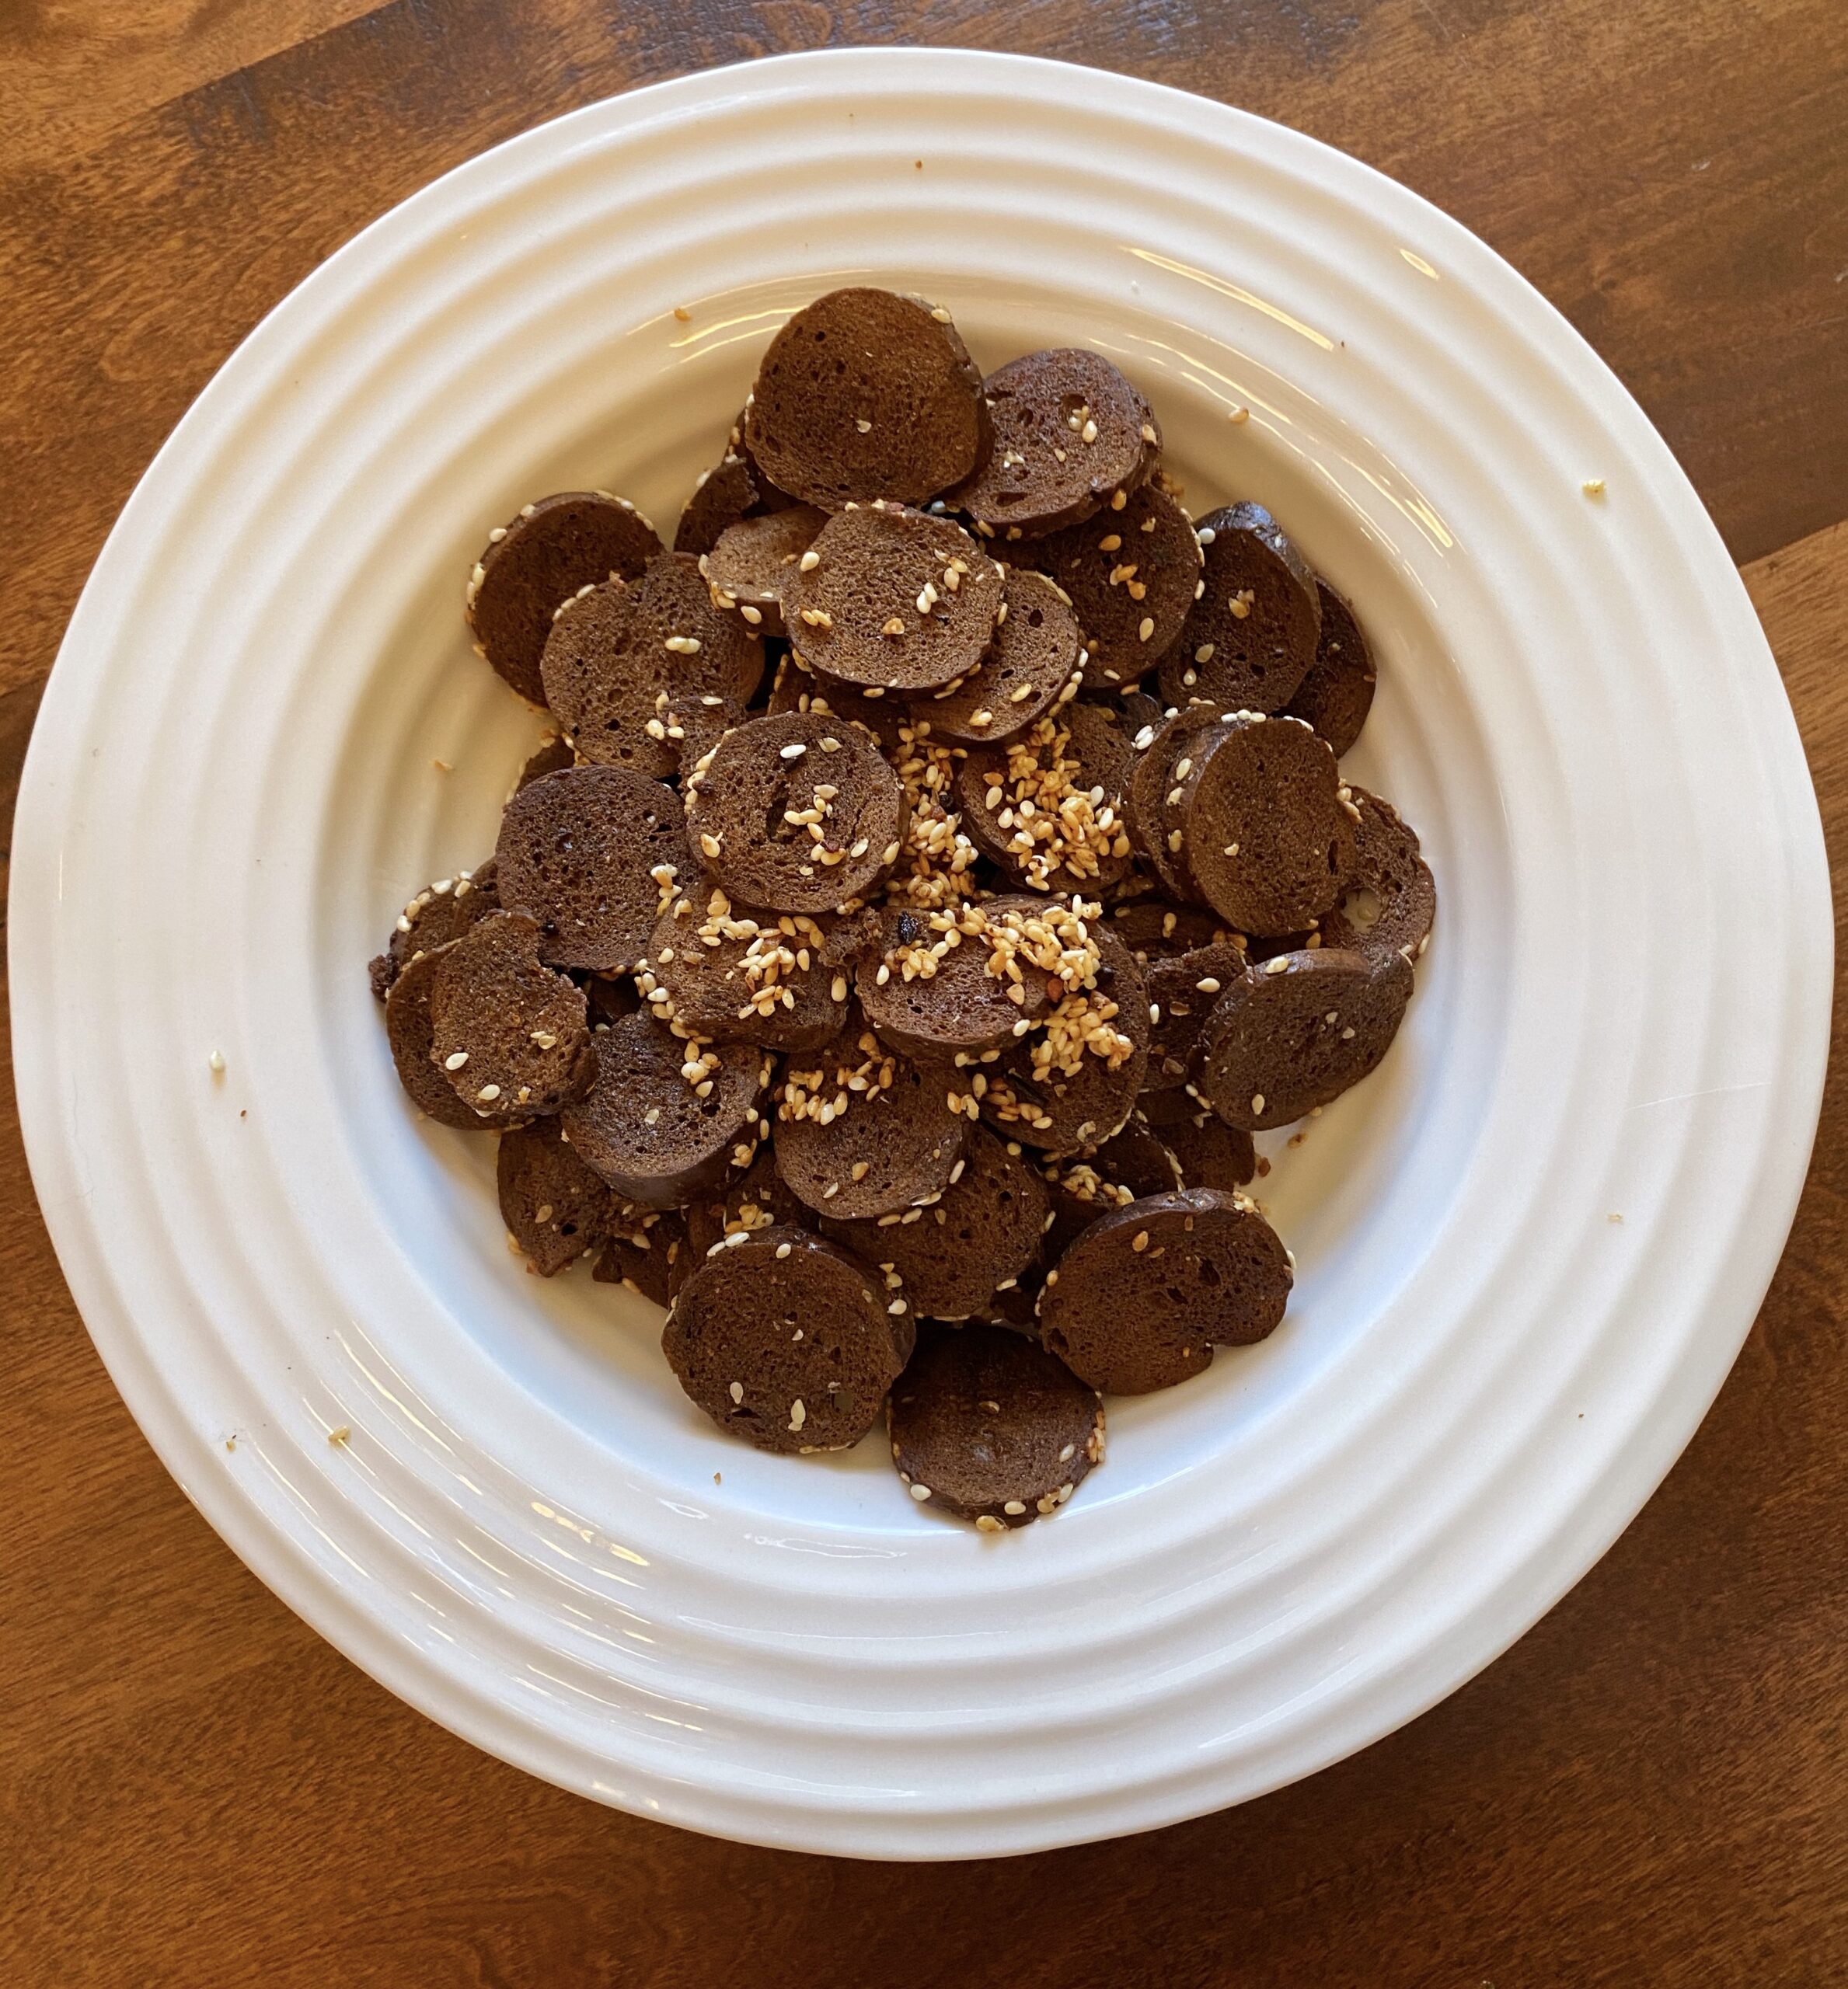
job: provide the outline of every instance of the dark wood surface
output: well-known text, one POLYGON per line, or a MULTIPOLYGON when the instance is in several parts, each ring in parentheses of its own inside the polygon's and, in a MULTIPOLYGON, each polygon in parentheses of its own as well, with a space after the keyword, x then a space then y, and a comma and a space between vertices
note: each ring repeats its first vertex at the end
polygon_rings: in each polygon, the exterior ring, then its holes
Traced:
MULTIPOLYGON (((991 1864, 896 1869, 738 1848, 603 1811, 490 1761, 405 1709, 316 1639, 232 1559, 152 1458, 106 1379, 72 1308, 32 1201, 9 1089, 0 1134, 0 1980, 9 1985, 573 1985, 1369 1984, 1369 1989, 1829 1984, 1848 1980, 1848 1109, 1836 1061, 1810 1182, 1778 1280, 1732 1379, 1668 1482, 1593 1574, 1502 1660, 1437 1710, 1360 1757, 1270 1799, 1146 1838, 991 1864)), ((110 522, 171 423, 257 317, 357 228, 442 169, 557 111, 645 81, 786 47, 891 40, 1027 49, 1147 75, 1247 106, 1337 143, 1431 196, 1504 251, 1585 332, 1662 427, 1742 561, 1791 689, 1838 862, 1848 833, 1848 25, 1839 0, 1255 0, 783 1, 645 6, 604 0, 0 0, 0 522, 9 557, 0 630, 0 779, 5 813, 60 632, 110 522)))

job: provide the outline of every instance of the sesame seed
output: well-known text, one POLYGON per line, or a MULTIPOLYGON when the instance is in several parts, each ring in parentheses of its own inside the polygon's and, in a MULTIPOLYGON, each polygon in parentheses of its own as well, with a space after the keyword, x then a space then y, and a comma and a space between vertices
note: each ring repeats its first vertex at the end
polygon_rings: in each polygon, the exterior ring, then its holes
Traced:
POLYGON ((841 742, 836 738, 829 736, 822 737, 818 743, 821 748, 824 752, 832 753, 840 750, 841 742))
POLYGON ((1098 437, 1099 430, 1094 419, 1086 419, 1079 431, 1081 440, 1087 444, 1095 443, 1098 437))
POLYGON ((1137 1232, 1132 1241, 1132 1251, 1138 1255, 1148 1249, 1149 1242, 1149 1234, 1145 1229, 1137 1232))
POLYGON ((1600 477, 1585 480, 1581 486, 1584 494, 1589 497, 1595 498, 1602 496, 1605 493, 1606 486, 1605 480, 1600 477))
POLYGON ((791 1255, 793 1245, 787 1241, 778 1244, 774 1254, 778 1259, 786 1259, 791 1255))
POLYGON ((804 1426, 807 1416, 805 1406, 799 1397, 792 1402, 788 1427, 793 1431, 798 1431, 804 1426))
MULTIPOLYGON (((762 611, 757 607, 748 604, 740 606, 739 611, 743 618, 749 624, 755 626, 761 624, 763 618, 762 611)), ((720 701, 703 699, 703 702, 717 702, 720 701)))
POLYGON ((940 306, 933 308, 930 315, 934 320, 940 323, 947 324, 952 322, 951 315, 948 310, 940 306))
POLYGON ((468 1063, 469 1053, 464 1050, 450 1054, 445 1060, 445 1068, 453 1072, 462 1068, 468 1063))
POLYGON ((1289 963, 1288 954, 1279 954, 1274 956, 1265 963, 1264 970, 1268 974, 1274 974, 1286 971, 1289 963))
POLYGON ((1198 981, 1195 984, 1198 991, 1215 994, 1221 991, 1221 984, 1218 979, 1212 977, 1207 977, 1198 981))
POLYGON ((811 548, 803 553, 798 563, 800 571, 805 573, 814 570, 821 563, 821 556, 811 548))
POLYGON ((977 1516, 975 1524, 978 1531, 997 1534, 1006 1530, 1003 1522, 990 1514, 983 1514, 977 1516))
POLYGON ((664 639, 664 647, 668 650, 675 653, 691 655, 699 653, 702 646, 699 639, 684 636, 674 636, 664 639))
POLYGON ((739 1404, 742 1402, 744 1391, 741 1381, 734 1381, 729 1384, 728 1392, 734 1404, 739 1404))
POLYGON ((702 832, 699 838, 700 846, 704 854, 710 858, 717 859, 721 852, 721 843, 720 836, 711 832, 702 832))
POLYGON ((1110 508, 1114 510, 1120 511, 1124 508, 1128 502, 1127 493, 1119 489, 1113 495, 1110 501, 1110 508))
POLYGON ((497 1084, 490 1083, 483 1086, 478 1091, 477 1099, 483 1102, 492 1102, 500 1096, 500 1089, 497 1084))
POLYGON ((207 1061, 209 1068, 214 1075, 222 1075, 225 1068, 225 1061, 221 1051, 214 1048, 210 1054, 207 1061))
POLYGON ((919 1482, 913 1482, 909 1488, 909 1493, 913 1500, 921 1503, 927 1501, 933 1496, 930 1488, 919 1482))
POLYGON ((1138 629, 1138 640, 1145 643, 1152 637, 1155 627, 1153 618, 1145 616, 1141 622, 1138 629))
POLYGON ((1178 828, 1170 832, 1167 839, 1167 846, 1170 853, 1177 853, 1182 847, 1183 839, 1182 831, 1178 828))
POLYGON ((902 1298, 891 1301, 887 1308, 888 1314, 893 1316, 899 1316, 904 1315, 908 1308, 906 1302, 902 1298))
POLYGON ((1266 1100, 1263 1093, 1254 1094, 1251 1102, 1251 1111, 1254 1116, 1261 1116, 1264 1110, 1266 1100))
POLYGON ((352 1434, 350 1426, 343 1424, 333 1428, 328 1432, 327 1442, 333 1445, 343 1445, 349 1441, 352 1434))

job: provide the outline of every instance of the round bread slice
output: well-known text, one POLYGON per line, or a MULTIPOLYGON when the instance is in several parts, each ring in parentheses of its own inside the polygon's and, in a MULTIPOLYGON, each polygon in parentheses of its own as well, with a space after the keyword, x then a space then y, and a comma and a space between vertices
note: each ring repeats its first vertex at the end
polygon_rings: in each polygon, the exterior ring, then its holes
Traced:
POLYGON ((529 914, 541 925, 541 956, 549 964, 608 975, 630 972, 647 953, 661 900, 688 866, 685 827, 680 799, 672 789, 626 767, 591 765, 551 774, 516 793, 504 811, 495 858, 503 904, 529 914))
POLYGON ((1206 947, 1236 942, 1236 936, 1215 914, 1200 907, 1151 895, 1111 907, 1107 917, 1110 929, 1124 942, 1138 965, 1146 969, 1151 962, 1206 947))
POLYGON ((1320 921, 1322 944, 1356 951, 1374 960, 1397 952, 1414 963, 1423 956, 1435 920, 1436 905, 1435 880, 1419 852, 1419 838, 1389 804, 1363 789, 1351 788, 1349 800, 1360 817, 1356 831, 1357 853, 1351 886, 1339 905, 1320 921))
POLYGON ((1156 1091, 1184 1087, 1191 1075, 1194 1057, 1206 1020, 1223 992, 1246 975, 1247 970, 1243 949, 1227 942, 1152 961, 1143 976, 1150 1005, 1152 1031, 1147 1089, 1156 1091))
POLYGON ((1124 788, 1124 819, 1132 842, 1170 898, 1191 898, 1194 889, 1180 855, 1184 833, 1178 822, 1169 821, 1170 799, 1177 803, 1176 768, 1196 758, 1200 740, 1219 722, 1219 708, 1204 702, 1184 705, 1165 719, 1134 758, 1124 788))
POLYGON ((1152 408, 1138 388, 1105 357, 1085 349, 1067 348, 1040 350, 1008 362, 982 383, 993 435, 986 460, 947 500, 973 519, 982 535, 1007 540, 1037 537, 1079 523, 1137 490, 1149 477, 1159 458, 1161 439, 1152 408))
POLYGON ((715 606, 725 611, 735 611, 748 628, 778 637, 785 632, 780 596, 787 571, 801 559, 826 522, 825 514, 807 505, 797 505, 744 519, 727 528, 699 563, 715 606))
POLYGON ((1037 1259, 1048 1206, 1046 1188, 1014 1143, 1004 1143, 979 1127, 968 1129, 966 1146, 940 1198, 929 1206, 847 1222, 823 1217, 822 1232, 880 1270, 892 1288, 901 1288, 919 1317, 964 1320, 987 1303, 1002 1280, 1016 1279, 1037 1259))
POLYGON ((1396 1033, 1413 990, 1413 970, 1401 954, 1389 953, 1376 963, 1354 952, 1325 947, 1277 956, 1227 990, 1205 1024, 1198 1057, 1196 1090, 1227 1124, 1254 1131, 1287 1124, 1338 1096, 1375 1069, 1396 1033))
POLYGON ((833 517, 799 559, 783 571, 782 618, 805 661, 835 681, 907 696, 958 684, 978 667, 989 649, 1004 601, 1001 570, 961 527, 949 518, 884 503, 854 507, 833 517))
POLYGON ((793 913, 817 913, 870 894, 901 853, 905 810, 899 779, 866 732, 812 711, 763 716, 734 726, 695 770, 685 789, 688 835, 703 863, 729 896, 745 904, 793 913))
POLYGON ((1285 709, 1310 725, 1328 743, 1338 758, 1345 755, 1359 737, 1371 708, 1376 690, 1376 670, 1370 648, 1348 601, 1318 576, 1316 583, 1320 611, 1320 625, 1315 660, 1285 709))
POLYGON ((992 1072, 978 1072, 980 1111, 1003 1137, 1051 1153, 1072 1152, 1106 1141, 1126 1123, 1145 1082, 1149 1036, 1149 1005, 1139 971, 1119 939, 1100 924, 1091 929, 1100 955, 1093 984, 1087 991, 1067 995, 1051 1012, 1044 1025, 1005 1053, 992 1072))
POLYGON ((496 528, 470 576, 465 595, 468 617, 478 650, 514 689, 536 704, 547 702, 540 662, 559 607, 586 586, 633 578, 662 549, 653 525, 626 500, 600 490, 561 493, 526 505, 507 525, 496 528))
POLYGON ((917 504, 967 478, 980 462, 988 436, 981 377, 946 311, 916 298, 866 287, 830 292, 797 312, 773 339, 760 366, 745 418, 745 443, 758 465, 779 488, 825 510, 880 498, 917 504))
POLYGON ((1250 1133, 1229 1125, 1211 1111, 1200 1109, 1187 1098, 1188 1113, 1161 1128, 1159 1135, 1174 1159, 1183 1187, 1212 1189, 1229 1193, 1248 1185, 1257 1172, 1257 1158, 1250 1133))
POLYGON ((1105 1413, 1097 1395, 1051 1355, 1018 1332, 975 1324, 961 1329, 928 1325, 921 1330, 915 1353, 891 1392, 887 1419, 894 1464, 914 1501, 939 1507, 991 1532, 1020 1527, 1058 1510, 1105 1454, 1105 1413))
POLYGON ((1044 1343, 1082 1379, 1106 1394, 1142 1394, 1174 1385, 1205 1370, 1215 1344, 1248 1345, 1267 1337, 1282 1318, 1294 1277, 1288 1254, 1276 1234, 1250 1200, 1212 1190, 1187 1190, 1139 1200, 1093 1222, 1074 1242, 1048 1276, 1037 1308, 1044 1343))
POLYGON ((1083 683, 1089 691, 1118 691, 1135 684, 1173 646, 1192 608, 1202 579, 1203 553, 1191 517, 1156 479, 1132 493, 1122 510, 1111 510, 1038 541, 1030 550, 1033 564, 1063 588, 1077 614, 1087 654, 1083 683))
POLYGON ((912 722, 908 707, 895 697, 887 698, 883 691, 872 695, 818 674, 803 658, 790 650, 779 661, 767 704, 768 713, 811 712, 859 726, 877 740, 882 752, 890 758, 900 751, 901 729, 912 722))
POLYGON ((727 1238, 694 1267, 674 1301, 662 1336, 663 1352, 689 1399, 722 1430, 770 1451, 788 1454, 848 1449, 870 1429, 915 1346, 915 1328, 908 1304, 847 1252, 801 1229, 776 1226, 727 1238))
POLYGON ((394 978, 385 999, 385 1019, 389 1043, 396 1071, 404 1090, 422 1112, 446 1127, 461 1130, 488 1131, 496 1130, 495 1122, 463 1102, 431 1057, 432 1029, 429 1007, 430 991, 446 948, 417 954, 394 978))
POLYGON ((595 1036, 596 1082, 586 1096, 564 1114, 564 1131, 580 1156, 622 1196, 655 1208, 677 1207, 720 1190, 732 1173, 749 1167, 766 1126, 758 1106, 772 1075, 772 1058, 754 1047, 741 1044, 704 1046, 689 1043, 644 1010, 617 1021, 595 1036))
POLYGON ((710 552, 724 531, 743 520, 759 514, 759 490, 750 463, 730 446, 716 467, 701 472, 678 522, 672 550, 699 556, 710 552))
POLYGON ((712 1040, 754 1043, 779 1052, 813 1051, 834 1040, 845 1024, 851 986, 850 972, 835 960, 831 935, 840 922, 832 915, 758 913, 734 905, 722 889, 696 881, 657 922, 649 948, 644 995, 664 988, 670 1001, 664 1012, 695 1036, 712 1040))
POLYGON ((500 908, 496 864, 492 857, 472 871, 461 870, 421 890, 405 906, 385 950, 369 963, 369 981, 375 998, 382 1002, 403 968, 420 955, 435 951, 462 935, 482 918, 500 908))
POLYGON ((540 926, 524 912, 503 911, 489 915, 442 952, 429 990, 432 1061, 443 1071, 458 1098, 491 1123, 507 1127, 559 1110, 584 1095, 596 1074, 584 994, 571 981, 542 961, 540 926))
POLYGON ((784 1068, 775 1113, 774 1143, 778 1171, 791 1192, 815 1211, 843 1220, 874 1218, 923 1204, 944 1191, 964 1148, 968 1119, 940 1072, 922 1070, 883 1046, 862 1017, 855 1016, 833 1045, 810 1057, 791 1057, 784 1068))
POLYGON ((1355 815, 1327 743, 1295 719, 1240 716, 1222 720, 1182 756, 1192 762, 1183 778, 1178 758, 1172 768, 1180 800, 1164 808, 1181 840, 1177 852, 1197 895, 1236 930, 1258 936, 1295 933, 1311 927, 1338 901, 1356 864, 1355 815))
POLYGON ((1048 1260, 1057 1260, 1083 1230, 1099 1217, 1139 1198, 1170 1192, 1184 1185, 1172 1153, 1137 1110, 1116 1134, 1100 1145, 1052 1161, 1044 1168, 1054 1220, 1046 1231, 1044 1249, 1048 1260))
POLYGON ((552 1277, 606 1241, 621 1206, 607 1184, 588 1168, 566 1140, 556 1117, 511 1129, 502 1134, 497 1151, 497 1180, 500 1209, 508 1232, 533 1270, 543 1277, 552 1277))
POLYGON ((669 552, 657 557, 635 580, 594 587, 563 605, 545 646, 542 666, 548 701, 583 761, 625 766, 656 780, 676 775, 742 715, 762 675, 762 645, 738 618, 716 608, 694 556, 669 552))
POLYGON ((718 1196, 692 1200, 684 1211, 685 1232, 695 1259, 702 1259, 722 1238, 739 1231, 754 1232, 776 1224, 814 1230, 818 1225, 814 1213, 789 1190, 777 1172, 772 1147, 766 1142, 744 1172, 731 1176, 718 1196))
POLYGON ((570 745, 559 734, 550 733, 523 764, 507 797, 510 801, 514 795, 550 773, 570 769, 576 765, 576 756, 570 745))
POLYGON ((1017 883, 1037 892, 1093 896, 1127 876, 1134 860, 1130 838, 1122 818, 1124 790, 1134 756, 1118 730, 1092 706, 1073 702, 997 746, 970 749, 957 777, 964 827, 973 841, 1017 883))
POLYGON ((1163 695, 1177 705, 1197 695, 1226 708, 1271 712, 1285 709, 1316 659, 1321 612, 1313 570, 1266 509, 1246 503, 1210 514, 1198 526, 1205 558, 1203 590, 1160 668, 1163 695))
POLYGON ((1077 618, 1064 594, 1043 575, 1016 567, 1006 570, 1001 615, 986 657, 978 667, 954 690, 936 691, 915 700, 918 715, 929 722, 933 736, 961 743, 987 743, 1013 736, 1076 693, 1084 660, 1077 618))
POLYGON ((1049 1005, 1048 974, 1034 964, 1032 954, 1057 950, 1058 939, 1044 928, 1048 905, 1042 900, 1018 896, 933 911, 889 906, 882 914, 878 942, 860 958, 856 970, 856 992, 866 1018, 883 1040, 908 1057, 939 1062, 999 1047, 1016 1036, 1018 1023, 1037 1020, 1049 1005))
POLYGON ((665 1309, 689 1273, 693 1252, 679 1213, 671 1210, 639 1210, 630 1207, 622 1219, 622 1227, 607 1239, 591 1273, 594 1281, 619 1284, 665 1309))

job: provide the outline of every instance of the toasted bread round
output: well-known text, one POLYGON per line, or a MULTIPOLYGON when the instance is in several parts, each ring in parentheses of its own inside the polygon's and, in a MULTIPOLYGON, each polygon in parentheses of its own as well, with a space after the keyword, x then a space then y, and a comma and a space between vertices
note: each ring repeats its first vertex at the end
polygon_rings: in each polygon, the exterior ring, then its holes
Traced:
POLYGON ((1198 526, 1205 558, 1203 590, 1161 668, 1161 688, 1171 703, 1183 705, 1191 695, 1205 698, 1226 709, 1277 712, 1289 704, 1316 658, 1321 614, 1314 573, 1295 545, 1264 507, 1247 503, 1212 513, 1198 526))

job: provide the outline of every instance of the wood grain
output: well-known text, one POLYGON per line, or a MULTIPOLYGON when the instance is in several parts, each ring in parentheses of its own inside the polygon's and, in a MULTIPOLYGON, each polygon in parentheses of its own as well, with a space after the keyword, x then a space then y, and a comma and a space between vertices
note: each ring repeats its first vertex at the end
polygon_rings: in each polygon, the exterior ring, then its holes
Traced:
MULTIPOLYGON (((30 1195, 9 1084, 0 1127, 0 1980, 11 1985, 840 1985, 1357 1984, 1378 1989, 1826 1984, 1848 1959, 1848 1109, 1837 1056, 1792 1243, 1744 1357, 1665 1487, 1592 1575, 1484 1676, 1405 1731, 1304 1785, 1152 1837, 983 1865, 895 1869, 741 1849, 598 1810, 488 1761, 404 1708, 323 1645, 235 1562, 152 1458, 114 1394, 70 1305, 30 1195)), ((357 17, 337 0, 159 0, 135 17, 89 0, 0 0, 0 525, 12 555, 0 636, 0 807, 5 820, 44 674, 106 526, 171 423, 255 319, 358 226, 439 170, 514 131, 612 89, 710 62, 831 40, 907 39, 1033 49, 1139 72, 1244 103, 1345 145, 1440 200, 1512 256, 1594 340, 1662 425, 1742 557, 1804 538, 1747 570, 1803 726, 1839 876, 1848 831, 1848 51, 1839 2, 1357 0, 1053 0, 1031 11, 985 0, 773 0, 653 9, 569 0, 404 0, 357 17)))

